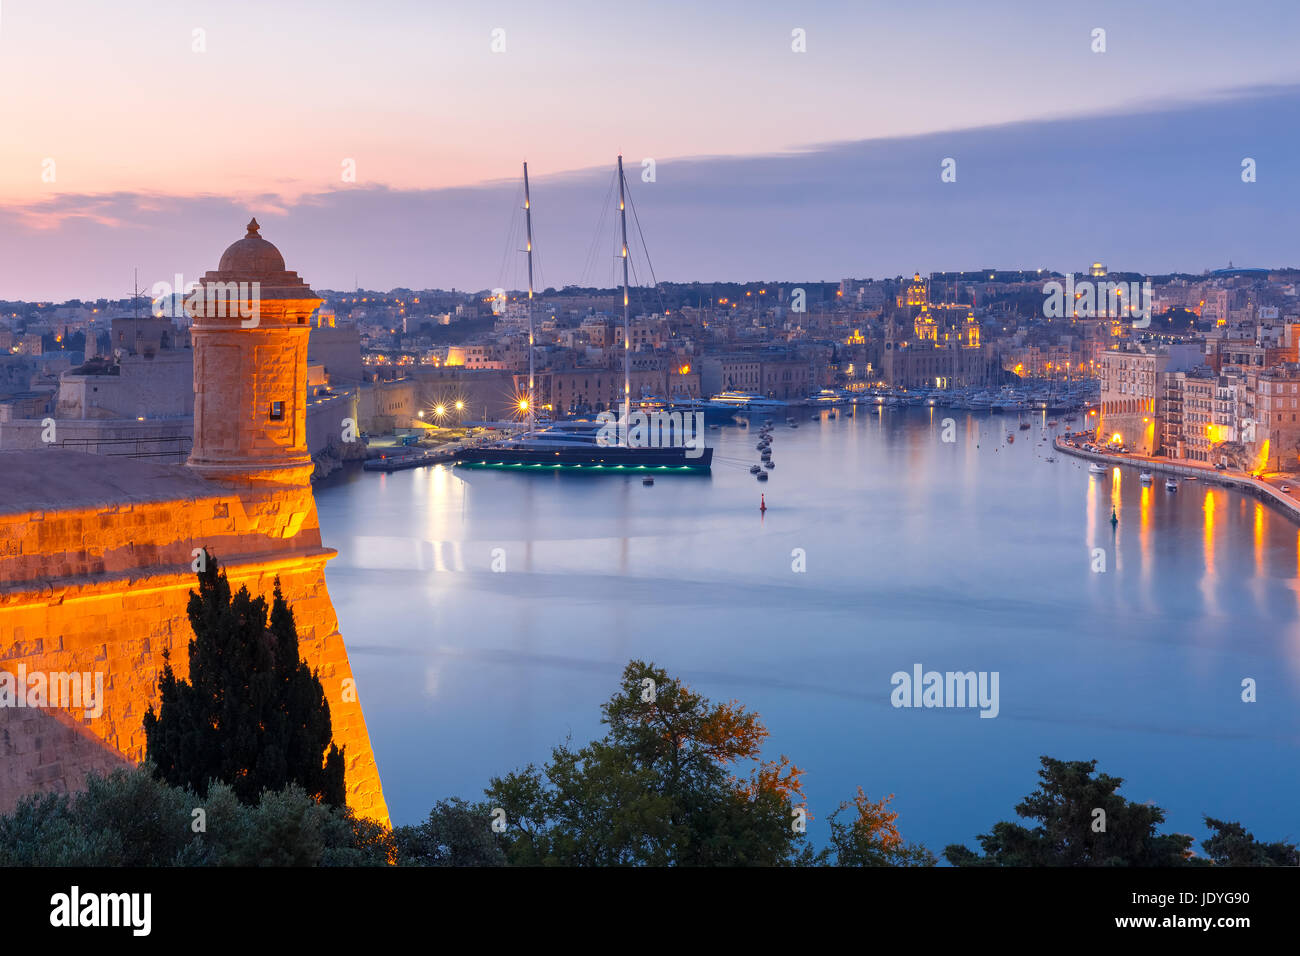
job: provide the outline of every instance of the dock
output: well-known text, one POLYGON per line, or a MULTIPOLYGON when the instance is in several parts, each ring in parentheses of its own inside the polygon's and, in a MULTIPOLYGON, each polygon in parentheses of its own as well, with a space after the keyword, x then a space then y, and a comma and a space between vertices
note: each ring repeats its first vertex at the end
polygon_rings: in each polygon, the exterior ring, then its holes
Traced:
POLYGON ((1110 452, 1095 452, 1069 445, 1059 436, 1052 442, 1056 450, 1064 454, 1106 464, 1125 466, 1181 478, 1193 477, 1204 482, 1236 490, 1272 506, 1295 521, 1300 522, 1300 501, 1264 480, 1242 472, 1216 470, 1210 465, 1131 454, 1122 454, 1110 452))
POLYGON ((363 470, 390 473, 396 471, 433 465, 453 463, 460 446, 454 448, 426 451, 410 454, 402 454, 368 459, 363 464, 363 470))

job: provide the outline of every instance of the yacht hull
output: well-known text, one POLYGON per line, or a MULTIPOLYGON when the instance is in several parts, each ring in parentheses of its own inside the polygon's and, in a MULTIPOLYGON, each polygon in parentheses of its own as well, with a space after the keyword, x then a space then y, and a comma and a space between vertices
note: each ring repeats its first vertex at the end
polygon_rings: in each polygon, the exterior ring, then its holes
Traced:
POLYGON ((468 467, 495 468, 579 468, 608 473, 623 471, 666 471, 710 473, 713 448, 704 446, 694 458, 688 455, 688 449, 675 447, 659 448, 626 448, 615 446, 559 449, 503 446, 465 449, 457 454, 457 464, 468 467))

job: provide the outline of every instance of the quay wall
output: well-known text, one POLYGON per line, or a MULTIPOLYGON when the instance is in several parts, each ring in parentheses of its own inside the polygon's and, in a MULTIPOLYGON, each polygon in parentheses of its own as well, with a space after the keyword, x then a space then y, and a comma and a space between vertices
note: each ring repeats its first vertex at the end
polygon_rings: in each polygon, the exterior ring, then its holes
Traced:
POLYGON ((1080 458, 1181 477, 1194 477, 1237 490, 1273 506, 1300 524, 1300 502, 1263 481, 1235 472, 1221 472, 1206 466, 1161 459, 1091 451, 1066 445, 1059 439, 1055 439, 1054 444, 1057 451, 1080 458))

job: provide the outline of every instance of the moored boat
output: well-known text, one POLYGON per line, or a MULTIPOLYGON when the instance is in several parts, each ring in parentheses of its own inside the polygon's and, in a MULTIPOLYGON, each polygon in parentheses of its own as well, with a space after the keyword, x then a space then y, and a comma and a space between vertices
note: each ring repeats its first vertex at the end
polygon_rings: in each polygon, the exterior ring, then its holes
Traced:
MULTIPOLYGON (((528 231, 529 293, 529 389, 519 406, 528 411, 528 429, 523 436, 463 449, 456 454, 457 463, 471 467, 502 468, 581 468, 593 473, 646 470, 709 473, 713 451, 705 444, 699 404, 687 399, 678 400, 690 410, 665 412, 663 401, 651 400, 651 413, 631 408, 631 351, 624 349, 624 402, 617 422, 612 414, 603 412, 597 421, 558 422, 536 427, 533 402, 535 375, 532 345, 532 261, 533 249, 528 176, 524 165, 524 207, 528 231)), ((621 154, 617 166, 619 213, 623 246, 623 342, 630 342, 629 273, 625 191, 626 185, 621 154)))
POLYGON ((612 425, 583 421, 557 423, 519 437, 463 449, 456 453, 457 463, 465 466, 487 468, 581 468, 607 472, 623 470, 656 470, 706 473, 710 471, 713 449, 705 445, 702 435, 670 439, 668 444, 639 447, 615 443, 602 435, 602 430, 612 425))

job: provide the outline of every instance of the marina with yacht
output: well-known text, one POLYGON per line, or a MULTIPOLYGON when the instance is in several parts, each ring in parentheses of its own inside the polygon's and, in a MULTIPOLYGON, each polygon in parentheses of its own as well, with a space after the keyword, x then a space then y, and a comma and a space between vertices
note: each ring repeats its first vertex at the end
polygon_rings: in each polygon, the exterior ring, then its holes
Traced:
POLYGON ((647 471, 707 473, 712 465, 712 449, 704 446, 704 434, 687 435, 692 415, 704 416, 697 408, 659 407, 648 412, 655 427, 637 427, 634 419, 648 416, 639 403, 634 411, 631 390, 630 291, 626 185, 622 156, 618 155, 617 170, 623 289, 623 400, 614 431, 617 441, 607 440, 613 413, 603 412, 597 420, 555 421, 538 428, 536 415, 535 354, 532 212, 527 163, 523 167, 528 266, 528 392, 519 399, 519 408, 527 414, 527 428, 522 433, 497 441, 468 446, 455 453, 458 463, 473 467, 553 469, 564 468, 586 468, 592 472, 647 471))

